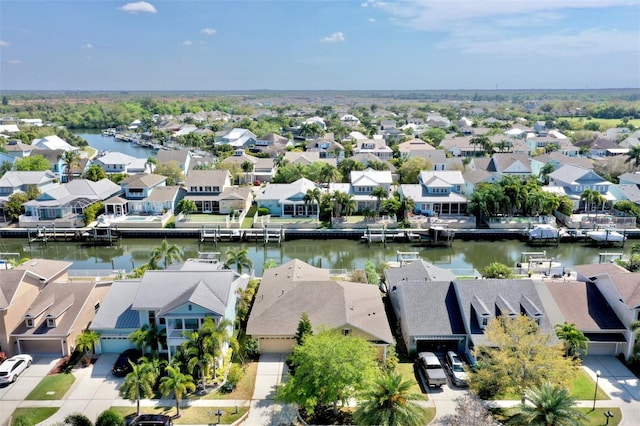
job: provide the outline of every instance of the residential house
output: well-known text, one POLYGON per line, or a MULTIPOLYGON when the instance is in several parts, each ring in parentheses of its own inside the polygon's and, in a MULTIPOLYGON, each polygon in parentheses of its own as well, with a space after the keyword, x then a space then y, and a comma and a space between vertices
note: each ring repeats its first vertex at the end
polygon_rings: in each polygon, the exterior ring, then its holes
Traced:
POLYGON ((249 148, 251 152, 256 153, 261 152, 267 154, 272 158, 284 153, 290 144, 289 139, 283 136, 274 133, 270 133, 266 135, 258 138, 257 138, 254 146, 249 148))
MULTIPOLYGON (((206 318, 211 318, 217 323, 225 319, 234 324, 236 317, 236 306, 238 290, 246 288, 249 279, 247 275, 240 275, 234 271, 221 269, 215 264, 209 264, 197 270, 182 269, 157 271, 146 271, 142 279, 116 282, 104 301, 105 308, 99 311, 90 328, 100 334, 100 342, 97 348, 98 353, 119 352, 134 345, 126 338, 131 331, 149 324, 156 324, 158 328, 166 330, 166 347, 161 347, 159 352, 166 353, 169 359, 177 353, 178 349, 186 340, 184 332, 199 330, 206 318)), ((228 329, 230 336, 233 332, 233 324, 228 329)), ((225 345, 223 353, 229 347, 225 345)))
POLYGON ((104 281, 91 279, 77 280, 72 281, 58 281, 50 283, 43 288, 24 314, 23 321, 11 332, 11 339, 17 343, 17 352, 32 354, 53 354, 57 356, 68 356, 74 351, 76 337, 88 328, 111 286, 111 281, 104 281))
POLYGON ((637 137, 629 136, 619 143, 619 147, 621 148, 625 148, 630 150, 639 145, 640 145, 640 139, 637 137))
POLYGON ((613 184, 609 186, 609 191, 614 198, 618 201, 627 200, 632 202, 640 206, 640 189, 637 185, 633 184, 613 184))
POLYGON ((313 140, 307 142, 306 146, 305 151, 310 152, 319 152, 321 158, 335 158, 339 161, 344 158, 344 147, 340 144, 332 140, 320 138, 313 140))
POLYGON ((144 173, 148 172, 148 160, 143 158, 139 158, 118 152, 110 152, 93 160, 93 163, 98 165, 108 174, 113 174, 117 173, 128 174, 144 173))
POLYGON ((324 131, 326 131, 327 127, 325 122, 323 118, 316 116, 305 119, 302 124, 309 125, 313 124, 317 124, 324 131))
POLYGON ((20 132, 20 130, 17 125, 18 124, 0 124, 0 134, 7 134, 16 133, 20 132))
MULTIPOLYGON (((90 163, 90 159, 86 157, 79 158, 77 163, 72 166, 70 172, 71 179, 83 177, 82 176, 90 163)), ((66 183, 68 180, 68 176, 66 167, 63 163, 61 170, 61 182, 66 183)))
POLYGON ((154 189, 147 197, 142 200, 128 200, 128 211, 133 214, 152 215, 159 216, 169 212, 174 213, 180 200, 184 198, 185 192, 184 188, 180 186, 161 186, 154 189))
POLYGON ((549 153, 537 156, 531 157, 530 162, 532 175, 536 176, 540 176, 543 168, 547 163, 553 166, 553 171, 565 165, 572 165, 588 169, 593 169, 593 161, 584 157, 574 157, 566 155, 558 151, 554 151, 549 153))
POLYGON ((362 154, 369 153, 374 155, 382 160, 390 160, 393 156, 393 150, 388 146, 386 144, 385 140, 381 139, 367 139, 365 140, 360 140, 356 141, 356 145, 353 150, 353 154, 362 154))
POLYGON ((302 178, 289 184, 280 184, 268 183, 256 196, 256 200, 258 208, 268 208, 271 215, 281 217, 291 217, 302 216, 306 217, 318 215, 318 204, 314 202, 310 203, 305 201, 305 196, 307 191, 319 188, 315 183, 305 178, 302 178))
POLYGON ((640 172, 633 172, 631 173, 624 173, 619 176, 619 183, 622 184, 632 184, 636 185, 640 187, 640 172))
MULTIPOLYGON (((254 156, 248 155, 241 149, 237 149, 232 156, 226 158, 220 163, 224 165, 234 165, 241 173, 238 174, 238 183, 252 183, 255 179, 254 173, 255 171, 255 166, 258 162, 258 158, 254 156)), ((273 159, 268 159, 272 163, 273 165, 273 159)))
POLYGON ((551 129, 548 129, 545 121, 536 121, 533 126, 533 129, 536 134, 543 137, 547 136, 548 132, 551 129))
POLYGON ((191 167, 192 157, 192 153, 188 150, 160 150, 157 155, 156 160, 158 164, 167 164, 173 162, 177 165, 184 176, 187 176, 191 167))
POLYGON ((360 124, 360 120, 355 115, 351 114, 345 114, 341 116, 340 115, 340 120, 342 124, 342 125, 354 128, 358 128, 360 124))
POLYGON ((454 157, 472 157, 485 154, 483 148, 479 146, 469 144, 472 137, 468 136, 456 137, 447 136, 439 145, 454 157))
POLYGON ((235 186, 231 186, 231 174, 226 170, 192 170, 186 179, 185 185, 186 191, 184 198, 194 202, 198 213, 229 214, 235 210, 248 210, 252 201, 252 197, 251 188, 246 186, 239 187, 235 186))
POLYGON ((418 151, 434 151, 436 148, 420 139, 415 138, 401 143, 397 146, 401 155, 405 155, 410 158, 415 155, 418 151))
MULTIPOLYGON (((565 165, 556 170, 548 175, 549 179, 549 187, 557 187, 573 201, 575 211, 580 209, 581 195, 587 189, 598 192, 604 196, 608 204, 616 198, 608 191, 612 183, 604 179, 592 170, 572 165, 565 165)), ((595 205, 591 202, 588 206, 585 201, 585 211, 590 211, 602 209, 605 205, 595 205)))
POLYGON ((520 177, 527 177, 532 176, 532 174, 529 157, 520 154, 502 153, 496 153, 492 155, 486 170, 493 174, 500 179, 505 175, 520 177))
POLYGON ((290 353, 296 343, 295 337, 301 316, 306 312, 313 327, 317 330, 322 328, 338 330, 343 336, 357 336, 365 339, 377 347, 380 359, 385 359, 388 346, 393 344, 393 339, 378 286, 365 284, 332 280, 328 269, 316 268, 296 258, 280 266, 265 271, 247 323, 247 334, 258 340, 259 353, 290 353))
POLYGON ((69 144, 57 135, 52 135, 42 138, 33 140, 31 144, 33 146, 40 149, 52 150, 73 151, 78 151, 79 147, 75 147, 69 144))
POLYGON ((616 142, 620 139, 621 139, 627 136, 631 133, 629 129, 625 127, 619 128, 621 127, 617 127, 615 128, 611 128, 607 129, 605 133, 605 137, 610 140, 616 142))
POLYGON ((626 153, 629 149, 622 148, 614 141, 603 138, 596 138, 592 140, 585 140, 579 141, 573 144, 579 149, 586 150, 588 154, 587 155, 592 158, 600 158, 611 155, 618 155, 625 152, 617 152, 621 149, 626 149, 626 153))
POLYGON ((388 161, 381 160, 373 154, 367 153, 365 154, 355 154, 349 158, 355 161, 361 163, 365 168, 369 167, 369 163, 383 163, 387 170, 392 171, 392 176, 394 181, 398 180, 396 167, 388 161))
POLYGON ((29 144, 23 144, 20 140, 14 139, 9 139, 4 147, 7 153, 11 156, 17 159, 22 158, 29 156, 35 147, 29 144))
POLYGON ((467 198, 462 194, 465 186, 465 181, 460 171, 423 171, 418 175, 419 184, 403 184, 399 186, 399 191, 401 199, 410 198, 415 202, 415 206, 414 210, 426 215, 433 216, 467 215, 467 198))
POLYGON ((285 153, 284 158, 286 160, 291 164, 304 166, 319 161, 329 164, 333 166, 337 166, 337 158, 320 158, 320 152, 298 152, 290 151, 285 153))
POLYGON ((352 195, 356 205, 356 211, 362 212, 366 210, 379 211, 378 199, 370 194, 377 187, 383 187, 391 197, 391 193, 392 175, 390 171, 379 171, 368 168, 363 171, 350 171, 350 183, 332 183, 329 188, 330 192, 339 191, 352 195))
POLYGON ((479 168, 477 169, 468 171, 463 173, 463 177, 465 182, 462 192, 465 196, 470 197, 480 183, 492 183, 497 180, 496 176, 489 172, 484 169, 479 168))
POLYGON ((234 147, 235 148, 245 148, 256 144, 257 136, 249 130, 240 128, 235 128, 230 131, 220 138, 218 143, 222 144, 226 144, 234 147))
POLYGON ((6 203, 11 195, 20 192, 27 192, 30 187, 36 188, 40 193, 53 189, 57 184, 57 177, 52 171, 7 171, 0 179, 0 214, 4 216, 4 203, 6 203))
MULTIPOLYGON (((587 337, 587 355, 617 355, 621 353, 628 353, 629 342, 626 337, 627 329, 618 317, 611 305, 606 299, 596 284, 592 282, 566 281, 561 282, 549 281, 545 283, 556 307, 545 310, 550 313, 557 312, 562 316, 552 322, 556 324, 568 323, 573 324, 587 337)), ((550 303, 549 298, 542 298, 543 303, 550 303)))
POLYGON ((161 175, 141 173, 129 176, 120 182, 124 197, 129 200, 141 200, 149 196, 156 188, 166 186, 166 177, 161 175))
POLYGON ((95 182, 84 179, 77 179, 52 189, 42 194, 37 198, 24 204, 25 214, 20 216, 20 227, 29 227, 51 223, 57 223, 71 227, 75 225, 86 208, 97 202, 103 201, 121 192, 120 186, 106 179, 95 182))
MULTIPOLYGON (((625 343, 623 353, 626 358, 631 357, 634 338, 634 334, 629 328, 634 321, 640 321, 640 273, 630 272, 614 263, 604 263, 602 264, 578 265, 574 266, 578 281, 595 284, 595 288, 599 290, 622 323, 624 330, 623 334, 625 343)), ((609 344, 608 347, 617 352, 624 346, 619 346, 614 349, 609 344)), ((618 343, 623 343, 616 339, 618 343)))
POLYGON ((36 148, 31 151, 30 156, 34 156, 38 155, 43 157, 49 162, 50 166, 50 170, 54 172, 59 178, 62 183, 62 181, 64 166, 62 158, 65 152, 64 150, 52 150, 36 148))
POLYGON ((447 118, 439 114, 431 113, 427 115, 426 123, 425 124, 429 127, 436 127, 445 129, 451 127, 451 121, 447 118))

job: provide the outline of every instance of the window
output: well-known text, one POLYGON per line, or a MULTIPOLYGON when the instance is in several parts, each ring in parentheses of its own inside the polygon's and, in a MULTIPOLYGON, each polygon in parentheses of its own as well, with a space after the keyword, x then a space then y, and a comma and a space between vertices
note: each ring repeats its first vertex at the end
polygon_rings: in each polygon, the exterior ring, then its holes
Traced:
POLYGON ((100 303, 98 301, 94 306, 94 312, 97 313, 100 307, 100 303))
POLYGON ((47 318, 47 327, 50 328, 55 328, 56 326, 56 322, 55 318, 47 318))
POLYGON ((34 326, 34 320, 32 318, 29 318, 25 319, 25 326, 28 328, 33 328, 34 326))
POLYGON ((346 328, 344 329, 343 330, 343 335, 345 336, 349 336, 351 333, 351 329, 346 328))
POLYGON ((483 327, 488 325, 488 318, 484 317, 483 319, 482 317, 482 325, 483 327))

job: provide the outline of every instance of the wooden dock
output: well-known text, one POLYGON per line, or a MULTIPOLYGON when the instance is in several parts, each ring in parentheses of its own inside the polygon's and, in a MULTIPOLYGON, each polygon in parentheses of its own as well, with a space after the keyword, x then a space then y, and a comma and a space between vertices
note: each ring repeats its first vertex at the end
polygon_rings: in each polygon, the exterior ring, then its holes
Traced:
POLYGON ((57 228, 53 226, 40 226, 36 228, 28 228, 27 235, 29 245, 36 243, 45 245, 49 242, 66 242, 73 241, 82 243, 86 245, 110 245, 120 240, 121 236, 116 227, 98 228, 57 228))
POLYGON ((208 242, 212 242, 217 245, 218 242, 245 241, 263 242, 264 244, 272 243, 283 244, 285 237, 285 230, 281 227, 276 228, 272 227, 268 228, 244 229, 230 229, 218 227, 214 228, 207 228, 203 227, 200 231, 199 239, 200 243, 208 242))

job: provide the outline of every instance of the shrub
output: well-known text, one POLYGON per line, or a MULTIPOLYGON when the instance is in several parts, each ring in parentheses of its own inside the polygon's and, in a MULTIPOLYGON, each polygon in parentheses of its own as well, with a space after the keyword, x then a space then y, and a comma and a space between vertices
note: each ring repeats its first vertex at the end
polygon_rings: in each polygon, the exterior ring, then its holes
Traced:
POLYGON ((104 208, 103 203, 101 202, 97 202, 85 208, 84 213, 84 222, 86 226, 87 226, 95 220, 98 215, 104 208))
POLYGON ((240 381, 244 374, 244 371, 242 367, 238 364, 232 364, 229 371, 227 378, 227 382, 231 383, 236 384, 240 381))
POLYGON ((107 409, 101 413, 98 417, 96 421, 95 426, 125 426, 125 421, 122 415, 118 412, 113 409, 107 409))
POLYGON ((264 207, 261 207, 257 209, 258 215, 259 216, 269 215, 270 214, 270 210, 268 208, 264 207))

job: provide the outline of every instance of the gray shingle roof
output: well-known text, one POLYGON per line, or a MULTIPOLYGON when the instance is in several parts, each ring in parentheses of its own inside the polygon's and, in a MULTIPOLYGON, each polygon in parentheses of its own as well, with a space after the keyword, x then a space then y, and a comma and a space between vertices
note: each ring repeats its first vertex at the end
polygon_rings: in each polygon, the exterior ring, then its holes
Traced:
POLYGON ((419 259, 397 268, 389 268, 385 270, 385 274, 389 289, 393 285, 399 284, 403 281, 414 282, 437 281, 451 281, 455 280, 455 276, 451 271, 437 267, 421 259, 419 259))

